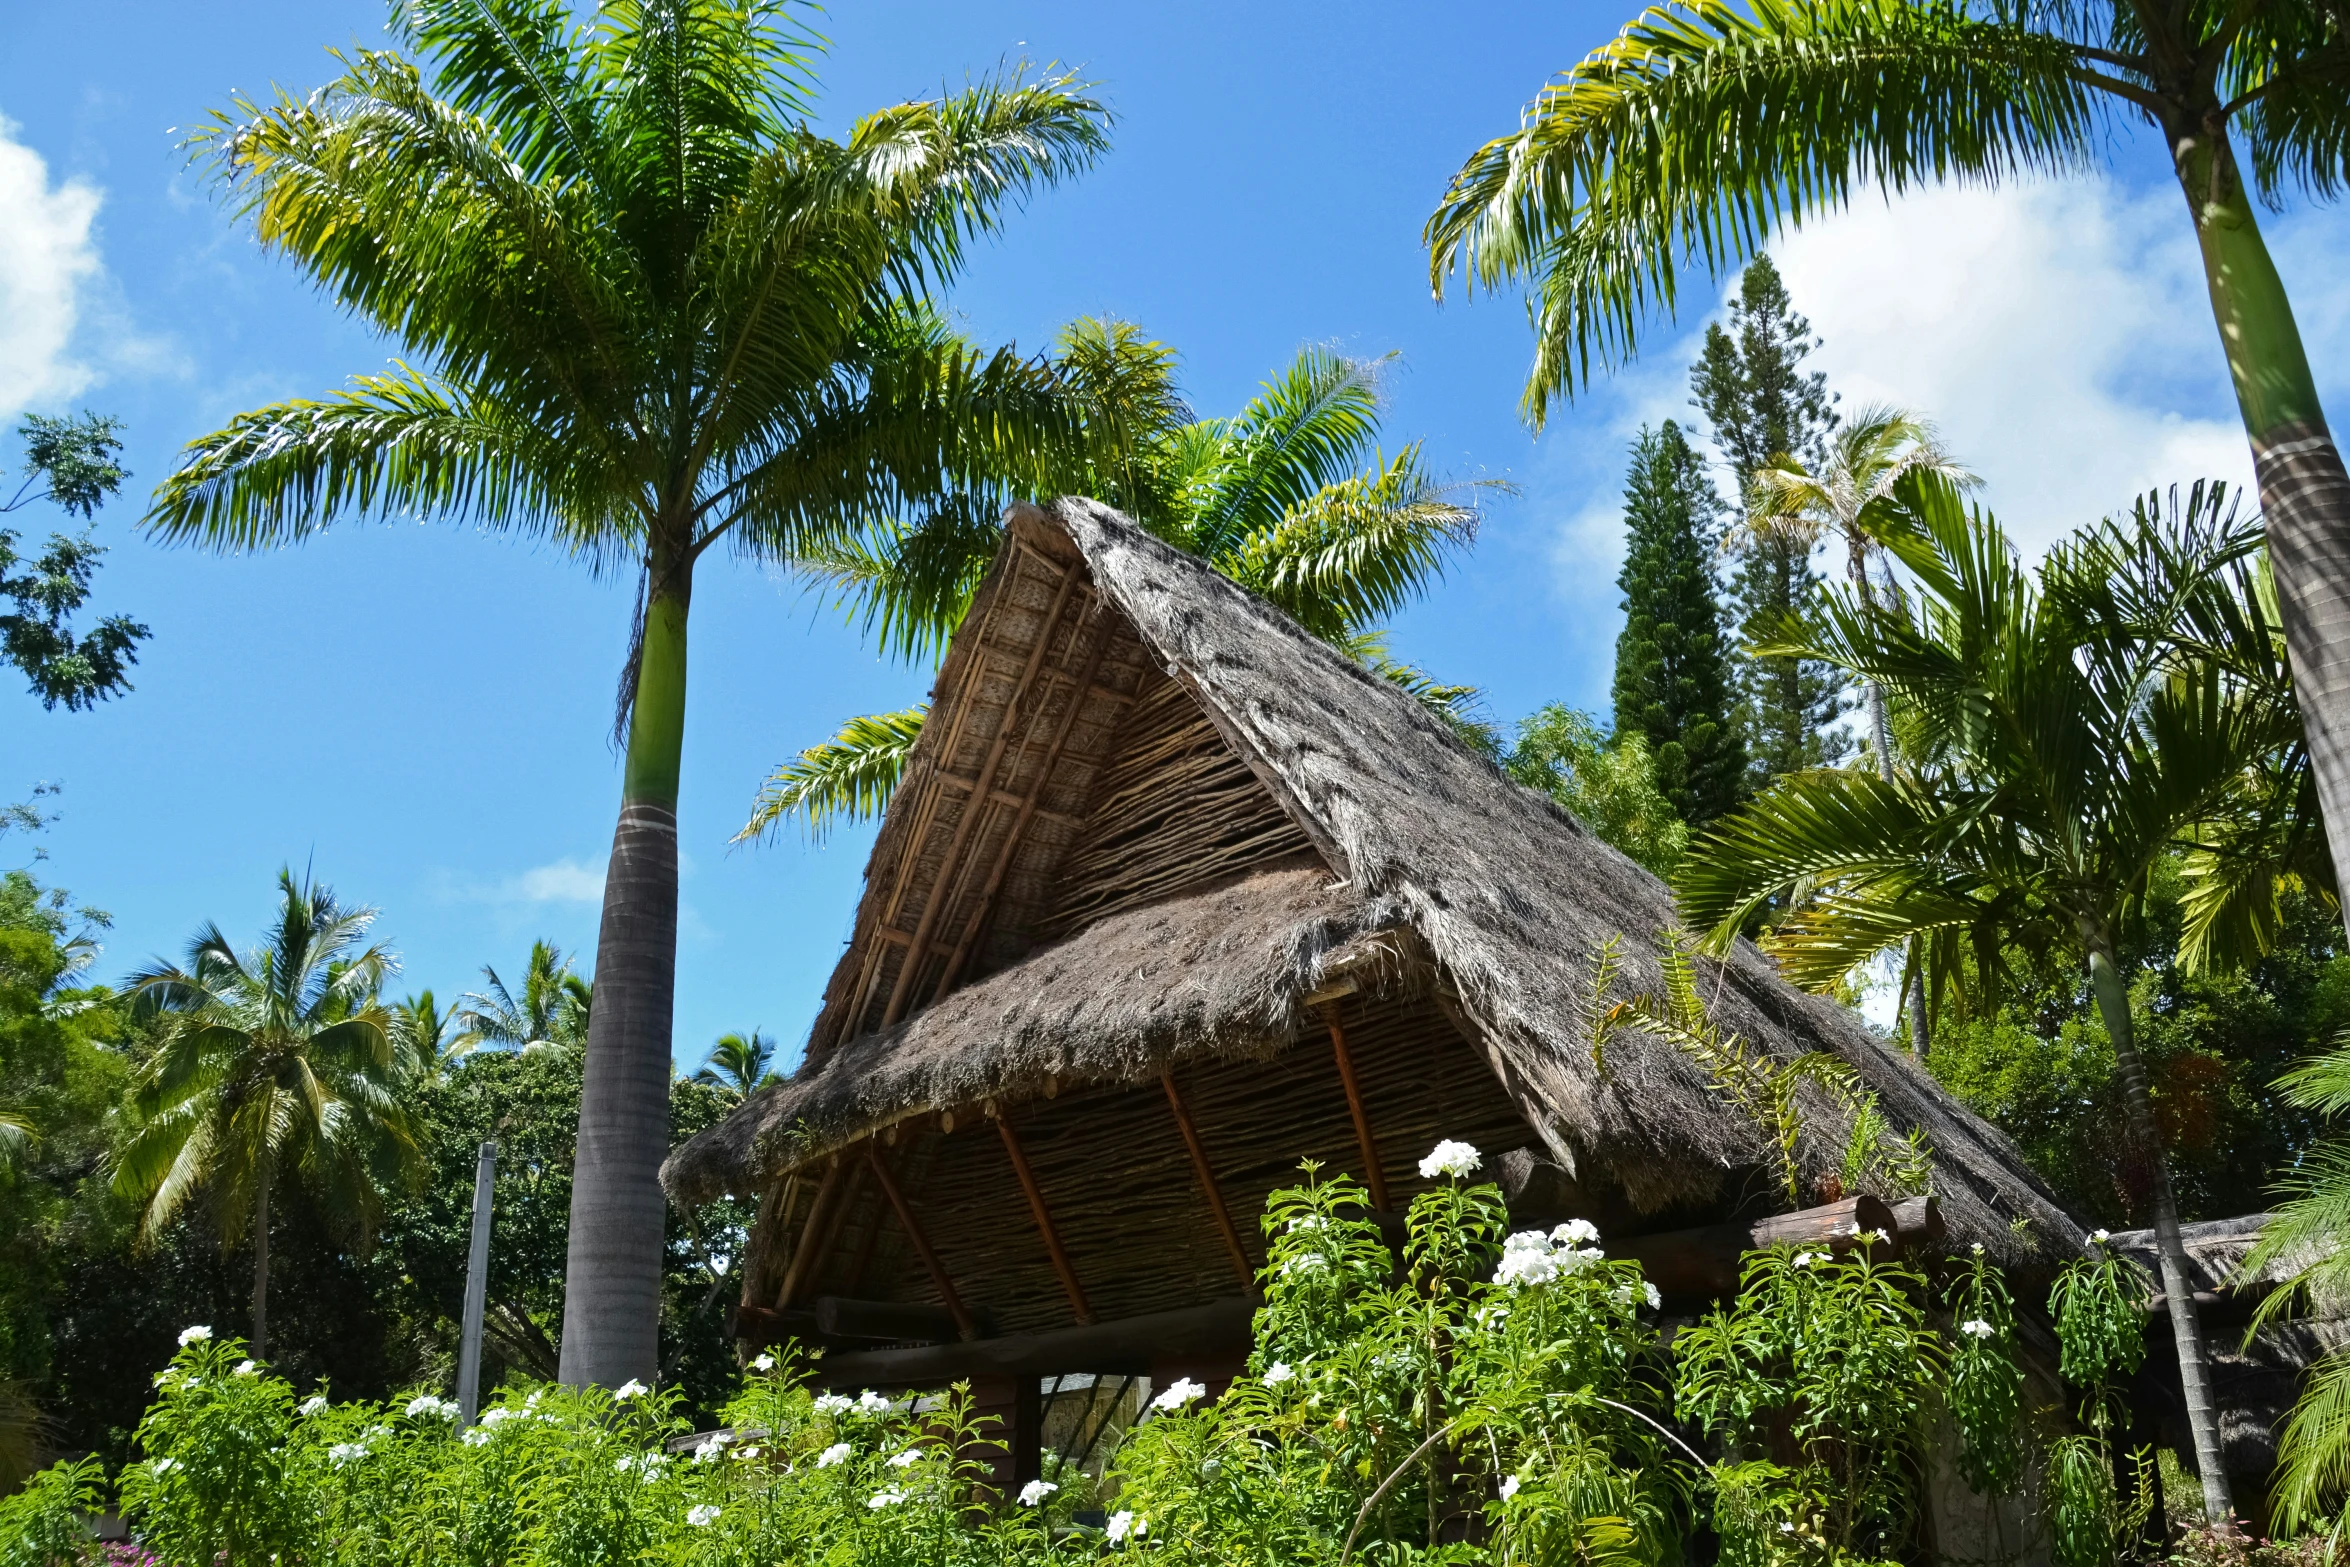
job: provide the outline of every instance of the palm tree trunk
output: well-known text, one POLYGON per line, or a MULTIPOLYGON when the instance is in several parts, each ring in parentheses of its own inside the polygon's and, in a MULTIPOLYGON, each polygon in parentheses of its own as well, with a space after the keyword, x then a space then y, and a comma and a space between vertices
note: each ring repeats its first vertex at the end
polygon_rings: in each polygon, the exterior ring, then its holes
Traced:
POLYGON ((560 1377, 565 1384, 607 1386, 656 1379, 666 1206, 656 1175, 668 1145, 678 883, 676 817, 685 699, 690 566, 655 560, 632 708, 622 802, 607 873, 595 967, 569 1228, 560 1377))
MULTIPOLYGON (((1889 782, 1894 776, 1886 707, 1882 687, 1876 680, 1865 682, 1865 696, 1878 775, 1889 782)), ((1922 980, 1922 951, 1919 964, 1912 969, 1904 1000, 1913 1055, 1922 1060, 1927 1053, 1928 1039, 1922 980)), ((1848 545, 1848 575, 1862 604, 1874 606, 1866 567, 1866 540, 1857 527, 1847 523, 1843 528, 1848 545)))
POLYGON ((254 1271, 251 1299, 251 1355, 256 1360, 266 1359, 267 1351, 267 1292, 269 1253, 270 1195, 270 1173, 265 1166, 253 1216, 254 1239, 254 1271))
POLYGON ((2158 1129, 2152 1113, 2148 1078, 2136 1045, 2126 988, 2113 958, 2110 937, 2100 928, 2083 928, 2093 992, 2113 1047, 2124 1090, 2127 1135, 2150 1173, 2160 1276, 2176 1347, 2185 1406, 2203 1493, 2207 1521, 2224 1525, 2232 1518, 2232 1508, 2220 1448, 2207 1351, 2193 1299, 2176 1205, 2158 1129))
POLYGON ((2350 889, 2350 474, 2327 426, 2288 297, 2259 231, 2225 134, 2197 133, 2173 136, 2174 163, 2195 220, 2214 314, 2251 445, 2290 655, 2312 766, 2340 885, 2350 889))

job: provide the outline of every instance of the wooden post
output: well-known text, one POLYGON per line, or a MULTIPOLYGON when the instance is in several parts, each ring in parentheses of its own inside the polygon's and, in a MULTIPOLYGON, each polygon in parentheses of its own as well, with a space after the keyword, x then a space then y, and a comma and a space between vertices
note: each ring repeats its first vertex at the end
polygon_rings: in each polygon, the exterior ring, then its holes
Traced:
POLYGON ((1355 1127, 1362 1158, 1366 1167, 1366 1182, 1375 1210, 1389 1211, 1388 1191, 1378 1149, 1353 1062, 1339 1021, 1336 1003, 1324 1005, 1322 1011, 1332 1044, 1337 1067, 1355 1127))
POLYGON ((979 1337, 976 1322, 963 1303, 913 1211, 879 1153, 878 1143, 867 1142, 867 1154, 876 1178, 930 1274, 943 1303, 953 1318, 961 1338, 969 1342, 979 1337))
POLYGON ((469 1260, 463 1304, 460 1357, 457 1388, 461 1425, 473 1426, 479 1406, 479 1378, 491 1233, 493 1185, 498 1148, 495 1141, 483 1141, 479 1146, 473 1204, 469 1260))
POLYGON ((824 1235, 823 1228, 843 1175, 843 1160, 836 1155, 826 1169, 811 1203, 809 1214, 802 1227, 777 1298, 777 1308, 789 1308, 803 1283, 808 1280, 824 1235))
POLYGON ((1162 1084, 1214 1219, 1219 1229, 1244 1292, 1255 1294, 1254 1274, 1241 1239, 1224 1201, 1202 1142, 1179 1091, 1171 1070, 1162 1071, 1162 1084))
POLYGON ((1076 1319, 1081 1324, 1092 1324, 1095 1318, 1055 1228, 1045 1199, 1007 1114, 999 1113, 995 1118, 1000 1135, 1039 1228, 1056 1272, 1071 1302, 1076 1319))

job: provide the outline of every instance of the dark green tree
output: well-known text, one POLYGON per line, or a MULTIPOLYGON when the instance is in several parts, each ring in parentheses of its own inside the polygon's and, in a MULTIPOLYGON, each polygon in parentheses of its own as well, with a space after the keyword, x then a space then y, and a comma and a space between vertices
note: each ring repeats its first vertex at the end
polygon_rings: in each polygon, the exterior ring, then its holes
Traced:
MULTIPOLYGON (((1693 402, 1711 426, 1715 443, 1733 471, 1741 507, 1756 473, 1779 456, 1791 456, 1814 468, 1826 458, 1825 437, 1835 427, 1834 401, 1821 372, 1803 370, 1803 361, 1817 344, 1807 320, 1797 312, 1776 268, 1765 254, 1748 265, 1725 323, 1709 323, 1700 357, 1691 370, 1693 402)), ((1735 673, 1750 794, 1785 773, 1838 761, 1848 745, 1835 726, 1849 706, 1841 680, 1817 660, 1741 655, 1735 673)), ((1810 543, 1793 537, 1752 537, 1742 540, 1730 593, 1737 641, 1748 644, 1771 634, 1788 613, 1805 605, 1821 578, 1812 565, 1810 543)))
POLYGON ((1658 429, 1644 428, 1633 448, 1626 491, 1627 557, 1618 578, 1627 620, 1617 642, 1612 695, 1615 735, 1642 734, 1654 758, 1658 786, 1684 821, 1697 828, 1734 809, 1741 796, 1747 759, 1733 712, 1731 673, 1712 570, 1721 504, 1700 457, 1691 449, 1677 424, 1669 419, 1658 429))
MULTIPOLYGON (((78 636, 69 621, 87 600, 92 574, 104 551, 86 526, 79 535, 51 534, 46 550, 28 562, 18 551, 19 533, 0 526, 0 596, 12 601, 15 609, 0 615, 0 654, 24 673, 45 708, 85 709, 110 696, 132 689, 126 675, 149 628, 122 615, 109 616, 78 636)), ((121 448, 119 420, 87 412, 77 417, 28 416, 19 431, 25 441, 24 477, 0 513, 11 513, 39 498, 87 520, 128 474, 115 459, 121 448)))

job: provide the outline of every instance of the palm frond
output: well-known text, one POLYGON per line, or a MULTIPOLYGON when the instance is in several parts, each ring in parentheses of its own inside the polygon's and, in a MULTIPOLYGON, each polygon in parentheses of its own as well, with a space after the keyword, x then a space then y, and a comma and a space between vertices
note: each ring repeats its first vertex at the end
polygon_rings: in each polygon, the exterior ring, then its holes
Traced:
POLYGON ((852 718, 828 741, 804 751, 796 759, 777 768, 762 787, 748 820, 731 841, 738 843, 771 835, 788 817, 801 817, 811 840, 819 840, 835 825, 865 820, 884 811, 899 782, 927 714, 927 703, 903 711, 852 718))
POLYGON ((1626 360, 1649 314, 1674 309, 1682 267, 1696 265, 1717 276, 1743 263, 1776 228, 1840 209, 1863 183, 1894 192, 1946 177, 1988 182, 2087 162, 2101 106, 2075 75, 2071 47, 2020 24, 1910 0, 1690 0, 1653 7, 1544 91, 1516 133, 1487 143, 1462 167, 1425 229, 1438 294, 1456 272, 1470 291, 1521 278, 1535 284, 1536 361, 1524 395, 1527 417, 1540 425, 1554 396, 1572 394, 1599 365, 1626 360))

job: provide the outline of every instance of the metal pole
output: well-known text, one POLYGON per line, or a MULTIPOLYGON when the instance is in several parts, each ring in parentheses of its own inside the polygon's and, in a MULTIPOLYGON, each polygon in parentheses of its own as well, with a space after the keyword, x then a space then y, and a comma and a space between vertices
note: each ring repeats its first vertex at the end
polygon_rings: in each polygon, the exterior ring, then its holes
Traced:
POLYGON ((485 1309, 491 1228, 493 1183, 498 1149, 495 1141, 485 1141, 480 1144, 474 1195, 470 1252, 463 1309, 461 1349, 458 1379, 458 1397, 463 1425, 473 1425, 479 1406, 480 1359, 485 1309))

